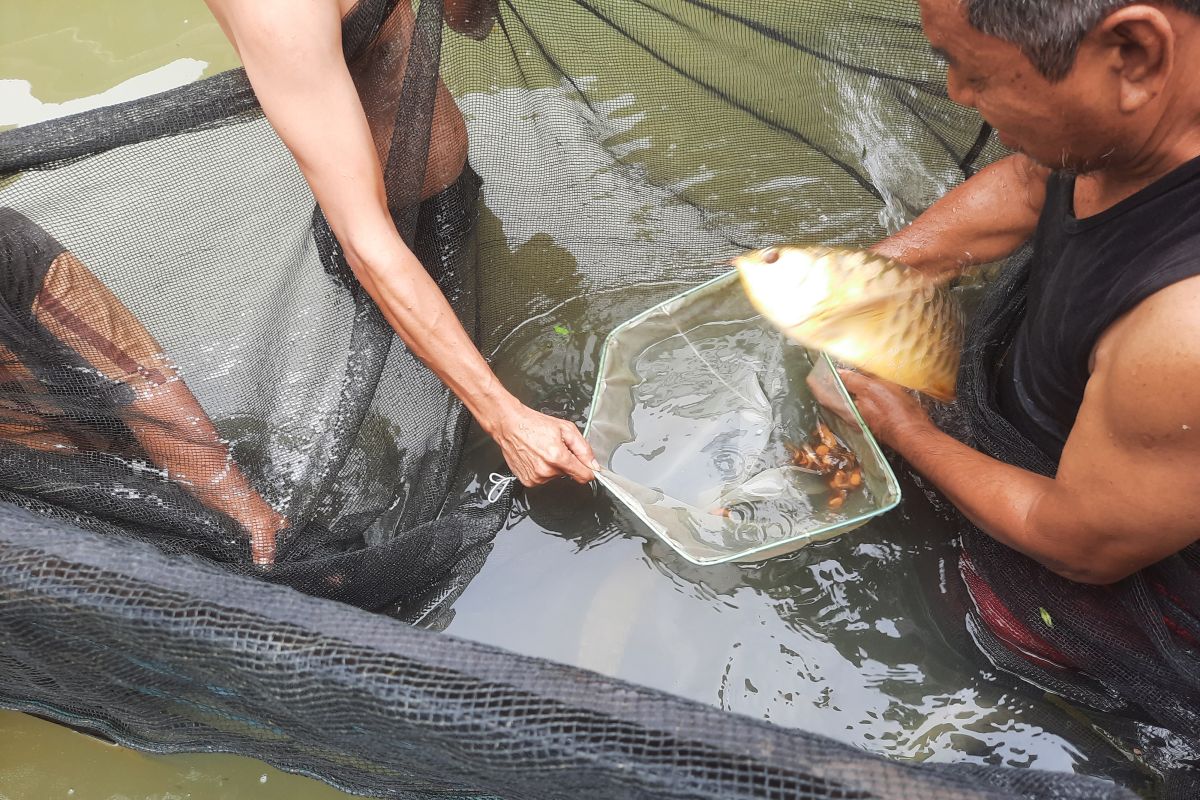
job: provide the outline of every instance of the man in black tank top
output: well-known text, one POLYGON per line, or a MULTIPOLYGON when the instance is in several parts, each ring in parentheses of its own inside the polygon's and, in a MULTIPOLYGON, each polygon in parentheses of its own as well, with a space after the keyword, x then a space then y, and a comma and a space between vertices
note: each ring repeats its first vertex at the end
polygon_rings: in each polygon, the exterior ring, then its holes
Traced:
POLYGON ((953 274, 969 264, 1001 260, 1033 236, 1034 254, 1028 280, 1028 304, 999 368, 995 401, 1010 424, 1058 465, 1056 474, 1042 475, 987 456, 940 432, 910 396, 889 384, 850 372, 845 378, 872 430, 940 488, 981 531, 1075 583, 1111 584, 1180 551, 1200 538, 1200 133, 1200 0, 1149 3, 1077 0, 920 0, 925 34, 947 63, 950 98, 977 109, 1017 154, 997 162, 946 195, 907 229, 881 243, 876 249, 934 275, 953 274))
POLYGON ((1028 288, 1027 311, 1001 365, 997 401, 1005 416, 1028 438, 1056 460, 1060 458, 1079 411, 1092 370, 1092 355, 1103 334, 1117 321, 1160 290, 1200 274, 1200 160, 1194 159, 1101 213, 1080 220, 1074 213, 1075 177, 1055 172, 1048 181, 1044 208, 1035 234, 1028 288))
POLYGON ((996 665, 1080 703, 1152 724, 1178 738, 1167 748, 1162 737, 1132 734, 1126 752, 1143 753, 1162 770, 1166 797, 1200 797, 1200 604, 1200 0, 920 0, 925 34, 947 63, 950 98, 976 108, 1015 152, 955 188, 906 229, 875 248, 936 278, 952 277, 966 265, 1004 259, 1032 237, 1032 262, 1012 261, 991 290, 964 349, 957 409, 970 445, 941 432, 912 397, 892 384, 848 371, 844 380, 871 429, 941 490, 973 524, 962 530, 960 571, 972 605, 966 609, 973 638, 996 665))

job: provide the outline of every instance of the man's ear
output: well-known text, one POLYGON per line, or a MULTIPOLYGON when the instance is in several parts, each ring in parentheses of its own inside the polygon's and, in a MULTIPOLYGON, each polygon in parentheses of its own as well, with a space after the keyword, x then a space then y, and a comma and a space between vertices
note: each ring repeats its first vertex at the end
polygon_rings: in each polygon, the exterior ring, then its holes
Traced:
POLYGON ((1145 106, 1161 93, 1175 63, 1176 34, 1169 18, 1161 9, 1148 4, 1136 3, 1115 11, 1102 21, 1088 37, 1107 52, 1106 62, 1119 80, 1119 102, 1121 111, 1131 113, 1145 106))

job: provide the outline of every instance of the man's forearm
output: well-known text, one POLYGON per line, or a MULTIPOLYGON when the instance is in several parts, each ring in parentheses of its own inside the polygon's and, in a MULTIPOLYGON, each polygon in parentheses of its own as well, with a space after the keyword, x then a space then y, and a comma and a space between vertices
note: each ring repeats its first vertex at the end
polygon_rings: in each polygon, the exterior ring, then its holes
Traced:
POLYGON ((392 228, 367 221, 359 223, 346 238, 347 257, 356 274, 389 323, 415 355, 433 371, 462 402, 485 430, 492 435, 497 421, 519 402, 505 389, 464 329, 444 295, 425 269, 407 249, 392 228))
POLYGON ((1036 227, 1044 199, 1047 171, 1023 156, 1013 155, 990 165, 943 196, 906 228, 880 242, 872 249, 930 274, 954 276, 968 266, 987 263, 1007 257, 1029 239, 1036 227))
POLYGON ((890 438, 890 444, 921 474, 927 478, 980 529, 997 540, 1031 557, 1058 573, 1077 579, 1084 544, 1073 531, 1062 527, 1049 537, 1034 524, 1034 510, 1037 504, 1056 489, 1054 480, 999 461, 972 449, 928 423, 896 430, 890 438))

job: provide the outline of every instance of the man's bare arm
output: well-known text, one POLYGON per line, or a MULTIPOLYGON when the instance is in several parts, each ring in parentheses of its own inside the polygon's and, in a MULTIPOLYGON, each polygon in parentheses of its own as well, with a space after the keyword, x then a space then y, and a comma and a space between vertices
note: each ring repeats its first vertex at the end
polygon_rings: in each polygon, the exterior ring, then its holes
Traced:
POLYGON ((336 0, 207 0, 238 52, 265 114, 293 155, 341 244, 357 278, 407 345, 463 402, 487 432, 495 438, 514 473, 528 486, 564 473, 581 482, 593 479, 591 449, 573 424, 546 416, 524 406, 502 385, 474 345, 435 282, 402 241, 390 217, 381 168, 368 122, 342 53, 340 10, 336 0))
POLYGON ((872 249, 935 276, 953 277, 970 265, 989 263, 1008 256, 1033 235, 1042 209, 1049 171, 1018 153, 990 165, 943 196, 906 228, 880 242, 872 249))
POLYGON ((1096 351, 1095 366, 1054 480, 987 457, 937 430, 906 394, 889 384, 850 373, 846 381, 870 425, 986 533, 1035 559, 1061 575, 1085 583, 1111 583, 1180 550, 1200 538, 1200 426, 1200 320, 1193 311, 1200 306, 1200 277, 1166 288, 1137 307, 1106 333, 1096 351))
POLYGON ((249 535, 253 562, 262 565, 274 562, 277 536, 288 521, 266 502, 242 472, 210 418, 168 359, 163 348, 109 289, 73 254, 65 251, 52 264, 33 308, 39 322, 104 375, 133 389, 133 396, 126 422, 148 456, 174 480, 183 484, 204 505, 227 515, 243 526, 249 535))

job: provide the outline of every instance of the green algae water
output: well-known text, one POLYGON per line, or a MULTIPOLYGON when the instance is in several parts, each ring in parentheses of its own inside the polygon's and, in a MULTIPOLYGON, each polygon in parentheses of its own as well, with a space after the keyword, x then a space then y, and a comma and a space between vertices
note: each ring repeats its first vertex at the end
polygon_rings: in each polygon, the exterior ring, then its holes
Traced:
MULTIPOLYGON (((522 496, 482 572, 455 605, 450 634, 591 669, 788 727, 822 733, 873 752, 915 761, 952 761, 1083 772, 1143 787, 1143 773, 1126 753, 1109 744, 1100 722, 990 668, 961 629, 967 601, 958 588, 953 530, 910 480, 902 508, 851 534, 754 566, 693 567, 680 559, 597 490, 560 481, 522 496)), ((21 125, 170 88, 231 67, 237 62, 200 0, 56 0, 38 5, 0 5, 0 126, 21 125)), ((312 780, 284 775, 249 759, 220 755, 151 756, 116 747, 28 716, 0 712, 0 798, 283 798, 314 800, 344 796, 312 780)), ((592 390, 578 376, 594 374, 603 336, 614 326, 690 283, 681 276, 678 285, 611 288, 579 286, 575 298, 546 313, 531 306, 506 322, 510 331, 494 354, 504 383, 552 412, 582 418, 592 390)), ((690 122, 653 111, 676 100, 667 96, 630 98, 612 84, 612 150, 641 141, 640 125, 650 125, 717 176, 705 188, 716 207, 740 208, 743 173, 721 161, 774 146, 769 138, 746 142, 740 154, 722 154, 698 140, 690 122)), ((481 235, 510 242, 506 258, 518 263, 527 247, 542 263, 547 250, 562 254, 563 280, 572 280, 573 254, 538 231, 512 232, 498 209, 483 214, 481 235)), ((869 126, 850 132, 881 152, 871 176, 881 185, 904 186, 908 180, 902 145, 869 126)), ((466 115, 503 113, 508 91, 554 91, 558 79, 548 75, 545 88, 505 90, 506 75, 496 75, 494 86, 454 86, 466 115)), ((812 238, 825 239, 878 212, 863 212, 851 198, 813 211, 812 238)), ((763 174, 759 196, 785 202, 798 184, 763 174)), ((887 197, 888 225, 929 199, 897 195, 887 197)), ((587 190, 595 192, 598 231, 611 215, 600 176, 587 190)), ((859 98, 805 97, 794 105, 839 108, 859 98)), ((484 474, 496 459, 489 443, 478 441, 473 452, 484 474)), ((532 297, 547 276, 514 268, 532 297)), ((533 122, 514 117, 514 137, 533 122)), ((583 63, 567 67, 585 76, 594 70, 583 63)), ((605 49, 600 58, 620 59, 623 52, 605 49)), ((530 79, 524 69, 511 83, 530 79)))
POLYGON ((249 800, 336 800, 349 797, 317 781, 283 773, 252 759, 220 755, 149 755, 113 745, 37 718, 12 712, 0 712, 0 798, 6 800, 249 800))
POLYGON ((4 3, 0 8, 0 128, 30 123, 131 99, 177 86, 237 66, 238 60, 202 0, 141 0, 90 2, 82 0, 51 0, 43 3, 4 3))

